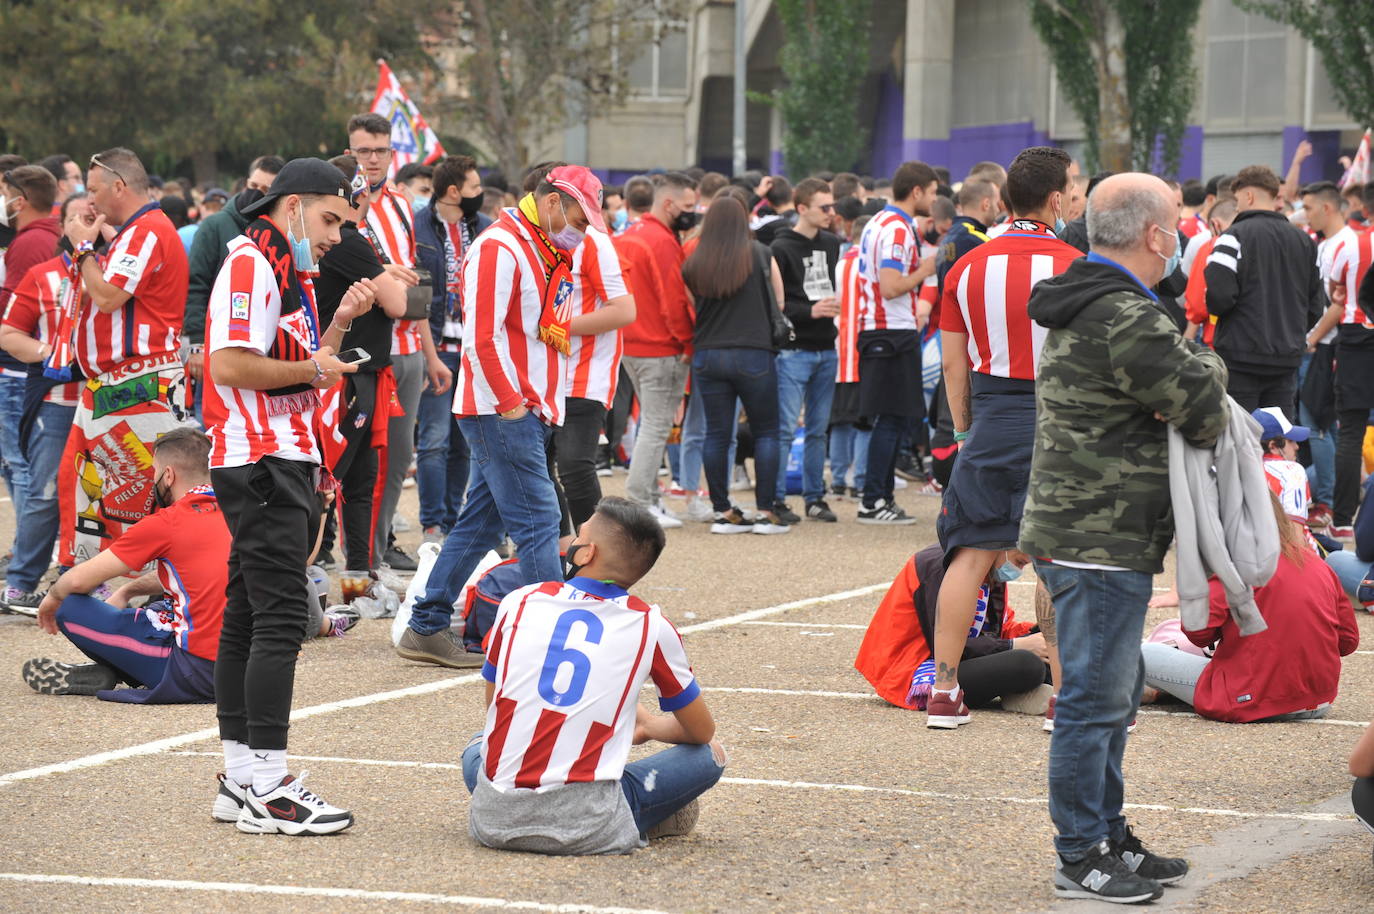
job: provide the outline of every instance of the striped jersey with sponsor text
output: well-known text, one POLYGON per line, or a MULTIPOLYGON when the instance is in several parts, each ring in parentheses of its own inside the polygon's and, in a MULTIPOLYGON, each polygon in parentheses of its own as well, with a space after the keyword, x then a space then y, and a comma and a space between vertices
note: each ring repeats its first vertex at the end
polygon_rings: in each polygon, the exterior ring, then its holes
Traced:
POLYGON ((859 381, 859 362, 857 346, 857 337, 859 329, 860 286, 862 282, 858 269, 859 259, 858 245, 853 245, 841 256, 837 271, 840 314, 835 319, 837 326, 836 344, 838 358, 836 383, 854 383, 859 381))
POLYGON ((880 269, 891 268, 906 276, 915 269, 919 250, 910 215, 890 204, 868 222, 858 242, 860 284, 859 311, 861 331, 884 330, 918 330, 916 314, 917 293, 915 289, 891 299, 882 298, 879 282, 880 269))

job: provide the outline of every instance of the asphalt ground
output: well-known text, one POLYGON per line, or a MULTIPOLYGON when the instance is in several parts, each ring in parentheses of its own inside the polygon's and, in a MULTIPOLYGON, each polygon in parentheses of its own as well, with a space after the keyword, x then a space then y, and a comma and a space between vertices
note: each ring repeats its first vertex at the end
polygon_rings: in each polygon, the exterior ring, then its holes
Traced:
MULTIPOLYGON (((679 626, 731 757, 724 782, 704 796, 697 830, 623 857, 569 859, 497 852, 477 846, 466 834, 467 798, 457 765, 463 745, 482 724, 482 688, 476 674, 407 663, 391 651, 388 620, 367 620, 343 638, 309 642, 298 665, 291 744, 293 770, 309 769, 311 787, 354 812, 358 824, 341 835, 313 840, 244 835, 208 816, 221 762, 212 706, 144 707, 34 694, 18 676, 22 661, 37 655, 79 662, 80 652, 19 616, 0 616, 0 706, 0 911, 588 911, 731 912, 1096 911, 1090 902, 1057 902, 1051 891, 1052 831, 1045 804, 1047 739, 1038 717, 983 710, 958 732, 928 731, 921 716, 877 700, 851 664, 880 595, 912 552, 933 541, 938 500, 907 490, 898 499, 920 522, 900 529, 858 526, 853 503, 835 504, 839 524, 803 523, 786 536, 711 537, 704 524, 673 531, 658 567, 636 588, 679 626)), ((1374 617, 1360 615, 1365 650, 1345 660, 1340 696, 1326 722, 1242 726, 1212 723, 1167 706, 1145 709, 1127 746, 1129 818, 1150 847, 1189 857, 1194 872, 1152 908, 1217 912, 1374 910, 1371 838, 1350 815, 1345 757, 1374 711, 1374 617)), ((1019 581, 1010 588, 1017 612, 1031 616, 1031 585, 1019 581)), ((13 530, 7 504, 0 504, 0 538, 13 530)), ((415 518, 415 491, 404 492, 401 511, 415 518)), ((624 490, 620 474, 604 482, 608 494, 624 490)))

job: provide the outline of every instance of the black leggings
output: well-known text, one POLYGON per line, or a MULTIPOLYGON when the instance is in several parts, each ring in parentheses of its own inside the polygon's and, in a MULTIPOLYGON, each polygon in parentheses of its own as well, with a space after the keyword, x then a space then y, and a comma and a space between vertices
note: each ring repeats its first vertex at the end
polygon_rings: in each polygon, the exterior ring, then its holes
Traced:
POLYGON ((1374 832, 1374 778, 1357 778, 1354 783, 1351 797, 1353 810, 1362 823, 1374 832))
POLYGON ((321 552, 333 550, 338 514, 342 515, 345 569, 362 571, 376 568, 382 560, 382 556, 371 556, 373 535, 372 524, 374 497, 379 468, 378 451, 371 446, 376 398, 376 374, 359 372, 346 377, 345 397, 346 407, 338 427, 347 441, 346 449, 331 471, 339 482, 342 507, 330 513, 321 547, 321 552), (363 421, 360 425, 357 420, 360 415, 363 421))
POLYGON ((1335 461, 1335 481, 1333 497, 1333 523, 1338 526, 1351 526, 1359 506, 1359 493, 1361 478, 1363 443, 1370 410, 1366 408, 1342 409, 1336 414, 1339 425, 1335 461))
POLYGON ((1012 649, 1007 651, 961 660, 958 669, 958 678, 965 702, 970 708, 986 707, 996 698, 1012 694, 1029 691, 1042 684, 1050 682, 1049 666, 1030 650, 1012 649))

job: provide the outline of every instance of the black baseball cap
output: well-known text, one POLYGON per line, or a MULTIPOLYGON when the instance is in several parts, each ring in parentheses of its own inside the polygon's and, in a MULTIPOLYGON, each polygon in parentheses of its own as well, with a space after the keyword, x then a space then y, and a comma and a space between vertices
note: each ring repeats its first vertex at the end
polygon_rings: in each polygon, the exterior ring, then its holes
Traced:
POLYGON ((312 194, 339 197, 346 202, 350 202, 350 182, 336 167, 318 158, 298 158, 286 163, 262 198, 241 211, 241 215, 252 218, 265 214, 280 197, 296 194, 312 194))

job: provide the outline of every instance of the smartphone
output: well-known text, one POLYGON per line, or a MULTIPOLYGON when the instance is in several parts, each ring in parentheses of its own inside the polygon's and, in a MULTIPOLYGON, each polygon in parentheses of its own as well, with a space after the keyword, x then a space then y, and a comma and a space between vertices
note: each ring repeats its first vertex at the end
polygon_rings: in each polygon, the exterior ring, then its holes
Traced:
POLYGON ((336 357, 341 361, 348 364, 360 364, 368 361, 371 357, 369 353, 364 349, 360 348, 352 348, 338 353, 336 357))

